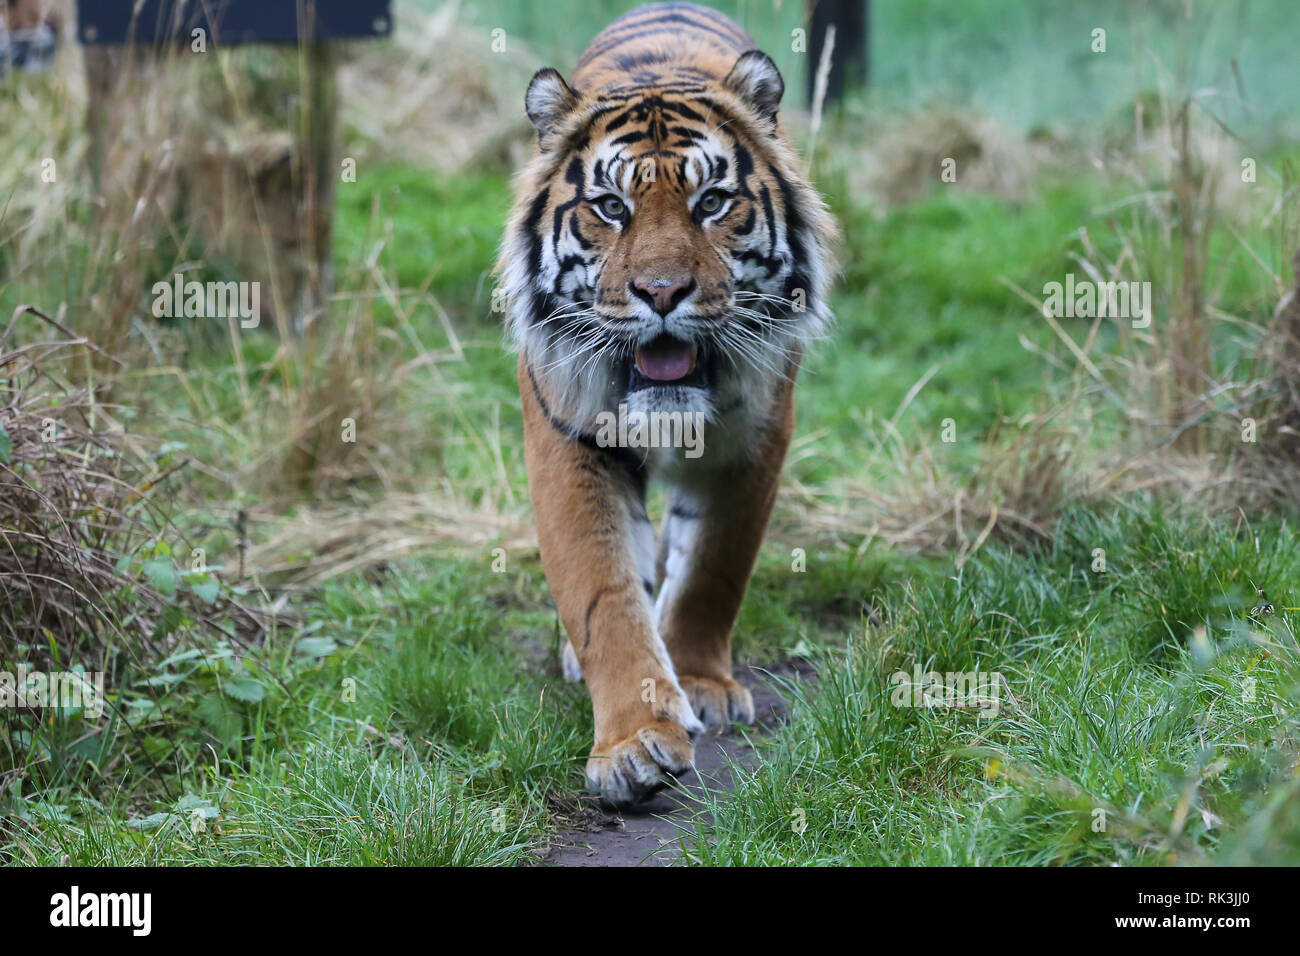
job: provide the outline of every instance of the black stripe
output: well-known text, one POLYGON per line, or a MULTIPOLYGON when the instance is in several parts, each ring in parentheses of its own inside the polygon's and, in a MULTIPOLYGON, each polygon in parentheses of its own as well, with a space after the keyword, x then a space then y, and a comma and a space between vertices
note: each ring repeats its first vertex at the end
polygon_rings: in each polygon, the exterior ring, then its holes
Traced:
POLYGON ((607 40, 599 46, 592 46, 583 54, 578 63, 579 70, 593 60, 611 52, 628 42, 648 36, 659 34, 677 35, 682 32, 678 24, 694 28, 717 37, 739 53, 745 52, 752 44, 752 40, 731 35, 711 26, 695 21, 678 13, 670 13, 656 19, 644 21, 634 25, 641 28, 632 33, 617 36, 607 40))
POLYGON ((765 278, 769 278, 776 274, 785 263, 782 257, 768 257, 754 250, 746 250, 738 255, 739 261, 756 263, 764 268, 766 274, 765 278))
POLYGON ((785 208, 786 239, 793 261, 791 278, 787 281, 787 289, 804 288, 810 299, 813 290, 808 285, 792 285, 797 275, 801 283, 807 281, 804 275, 808 261, 808 251, 805 247, 802 232, 806 225, 792 186, 776 168, 770 168, 771 175, 776 179, 781 191, 785 208))
POLYGON ((669 113, 677 115, 686 120, 690 121, 704 123, 704 118, 700 114, 691 109, 681 102, 664 100, 661 107, 663 111, 669 113))
MULTIPOLYGON (((527 240, 531 275, 536 276, 541 274, 542 239, 537 229, 549 198, 549 187, 543 188, 531 204, 523 225, 527 240)), ((529 316, 530 326, 550 314, 549 297, 542 294, 534 288, 531 293, 529 316)))
MULTIPOLYGON (((612 102, 624 102, 645 95, 645 86, 632 83, 625 83, 612 85, 602 90, 600 96, 605 100, 612 102)), ((708 88, 697 83, 682 81, 671 83, 656 83, 654 88, 656 92, 676 94, 704 94, 708 88)), ((680 67, 678 72, 688 72, 680 67)))
MULTIPOLYGON (((566 181, 575 186, 575 194, 574 198, 558 205, 553 213, 552 242, 555 246, 558 258, 558 245, 563 226, 564 216, 582 201, 584 190, 584 178, 581 158, 575 156, 568 165, 565 176, 566 181)), ((559 265, 553 288, 556 294, 560 294, 560 283, 566 271, 566 264, 574 257, 570 257, 559 265)), ((535 274, 540 275, 540 261, 535 274)))
POLYGON ((747 148, 740 143, 733 135, 736 151, 738 188, 742 195, 753 200, 753 194, 748 185, 748 178, 753 173, 755 168, 752 156, 747 148))
POLYGON ((586 266, 588 262, 581 256, 576 254, 566 257, 560 261, 556 279, 553 285, 554 294, 558 296, 562 294, 562 280, 572 271, 579 266, 586 266))
POLYGON ((619 108, 616 104, 603 102, 607 97, 601 97, 602 102, 600 106, 595 107, 579 129, 573 132, 556 152, 561 155, 566 152, 584 149, 589 141, 592 127, 602 116, 619 108))
POLYGON ((620 128, 633 119, 634 109, 627 109, 618 116, 608 122, 605 127, 604 132, 607 135, 620 128))
POLYGON ((615 55, 615 63, 621 71, 632 72, 644 67, 655 65, 661 65, 671 60, 671 55, 659 50, 653 50, 632 54, 615 55))
POLYGON ((764 211, 768 221, 769 241, 768 257, 775 256, 777 239, 776 220, 770 193, 766 186, 761 186, 760 195, 764 211))
POLYGON ((754 208, 751 206, 746 220, 743 224, 732 231, 732 237, 738 237, 747 235, 751 233, 756 223, 756 216, 754 208))
POLYGON ((570 232, 578 242, 581 249, 587 251, 593 247, 594 243, 586 238, 580 228, 578 217, 575 214, 570 221, 570 232))
POLYGON ((531 271, 534 276, 541 273, 541 237, 536 230, 549 198, 549 187, 545 187, 535 198, 530 206, 524 225, 524 229, 528 237, 531 271))
POLYGON ((687 13, 698 16, 729 32, 740 43, 753 43, 752 37, 735 21, 715 10, 691 3, 663 3, 646 5, 617 18, 605 28, 597 38, 606 37, 651 24, 664 22, 674 17, 679 17, 687 13))
POLYGON ((601 446, 594 435, 582 432, 572 425, 561 420, 552 413, 540 390, 531 364, 527 364, 529 379, 536 399, 548 423, 567 438, 581 444, 598 455, 598 461, 609 463, 618 463, 627 469, 628 476, 643 500, 646 486, 646 462, 629 449, 619 446, 601 446))

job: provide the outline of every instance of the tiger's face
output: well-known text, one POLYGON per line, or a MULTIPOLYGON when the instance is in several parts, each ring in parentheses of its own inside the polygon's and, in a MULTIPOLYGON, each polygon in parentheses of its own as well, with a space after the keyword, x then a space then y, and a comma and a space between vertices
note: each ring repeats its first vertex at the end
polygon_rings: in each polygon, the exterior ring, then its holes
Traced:
POLYGON ((502 255, 512 334, 576 425, 625 402, 632 410, 701 412, 713 420, 765 391, 763 384, 781 377, 825 321, 827 215, 819 197, 806 183, 775 119, 783 84, 770 58, 756 52, 743 55, 726 80, 684 89, 635 89, 584 100, 554 71, 541 71, 531 84, 526 102, 542 148, 530 171, 502 255))

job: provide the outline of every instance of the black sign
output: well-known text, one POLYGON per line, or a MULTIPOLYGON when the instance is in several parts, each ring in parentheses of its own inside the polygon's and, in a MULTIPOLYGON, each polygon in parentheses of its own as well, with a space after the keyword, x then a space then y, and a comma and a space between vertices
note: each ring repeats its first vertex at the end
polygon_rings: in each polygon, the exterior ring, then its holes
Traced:
POLYGON ((191 43, 195 30, 203 30, 205 42, 217 47, 249 43, 296 44, 300 42, 386 37, 392 33, 391 0, 78 0, 78 37, 83 44, 101 45, 191 43))

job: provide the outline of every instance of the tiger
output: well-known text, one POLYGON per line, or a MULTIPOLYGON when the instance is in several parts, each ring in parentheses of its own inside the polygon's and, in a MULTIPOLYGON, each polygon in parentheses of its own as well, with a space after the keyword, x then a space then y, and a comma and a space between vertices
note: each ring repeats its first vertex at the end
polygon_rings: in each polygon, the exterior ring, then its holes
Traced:
POLYGON ((614 20, 591 42, 567 80, 553 67, 536 71, 524 95, 525 112, 537 136, 534 154, 519 174, 496 269, 509 342, 516 353, 526 467, 543 571, 567 636, 561 665, 566 678, 588 682, 595 737, 585 769, 588 788, 614 808, 637 805, 692 768, 697 735, 755 722, 753 696, 732 674, 731 635, 770 518, 794 424, 794 382, 807 347, 828 332, 832 319, 828 303, 838 229, 824 201, 808 180, 778 114, 785 84, 776 64, 738 23, 717 12, 688 2, 646 4, 614 20), (665 510, 658 541, 647 508, 647 484, 653 479, 665 488, 665 510), (673 420, 673 442, 646 443, 644 425, 658 416, 673 420), (674 426, 680 421, 697 424, 702 446, 691 455, 674 426), (605 428, 617 413, 633 428, 605 428))

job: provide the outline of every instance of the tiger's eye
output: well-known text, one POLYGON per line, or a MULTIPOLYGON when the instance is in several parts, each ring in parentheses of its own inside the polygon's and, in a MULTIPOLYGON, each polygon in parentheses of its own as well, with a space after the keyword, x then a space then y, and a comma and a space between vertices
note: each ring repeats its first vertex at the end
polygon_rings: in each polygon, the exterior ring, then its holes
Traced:
POLYGON ((724 200, 723 194, 717 191, 710 191, 703 196, 700 200, 697 207, 699 211, 705 214, 711 214, 716 212, 722 207, 724 200))
POLYGON ((625 214, 626 210, 625 204, 620 198, 610 195, 599 200, 600 209, 606 217, 613 219, 619 219, 625 214))

